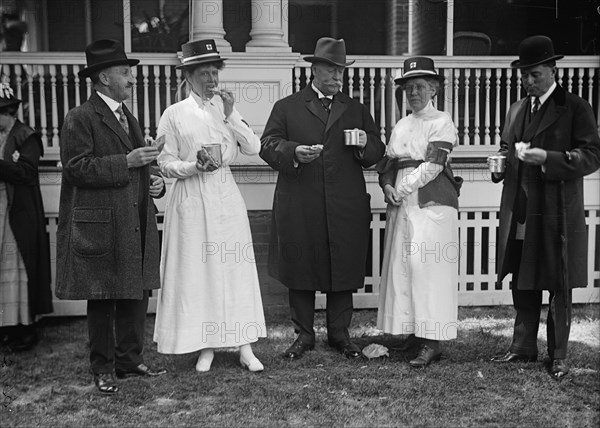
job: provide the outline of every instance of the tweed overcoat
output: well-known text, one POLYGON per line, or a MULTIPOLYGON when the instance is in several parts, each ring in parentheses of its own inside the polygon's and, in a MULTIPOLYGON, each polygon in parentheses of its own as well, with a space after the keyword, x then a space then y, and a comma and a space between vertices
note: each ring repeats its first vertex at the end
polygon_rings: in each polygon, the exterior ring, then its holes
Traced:
POLYGON ((600 141, 593 112, 588 102, 558 86, 553 92, 537 114, 529 127, 523 125, 530 106, 529 96, 515 103, 509 110, 502 134, 501 149, 507 156, 508 165, 505 173, 493 181, 505 180, 501 198, 497 265, 499 282, 509 273, 513 250, 510 244, 516 226, 514 212, 517 203, 519 163, 522 169, 521 173, 527 185, 526 212, 526 226, 517 285, 518 290, 555 290, 563 287, 562 275, 567 268, 567 288, 585 287, 587 283, 587 234, 585 220, 583 194, 583 177, 600 167, 600 141), (521 141, 531 142, 531 147, 538 147, 547 151, 547 159, 543 167, 524 164, 517 159, 515 153, 515 143, 521 141), (563 258, 562 236, 565 238, 566 252, 563 258))
POLYGON ((279 172, 274 197, 272 219, 272 234, 269 255, 269 273, 290 289, 340 292, 364 287, 365 268, 369 244, 369 233, 371 214, 369 197, 362 170, 376 163, 384 155, 385 147, 379 137, 379 131, 365 106, 341 93, 335 94, 329 115, 321 104, 316 93, 310 86, 277 102, 274 106, 262 137, 260 156, 272 167, 279 172), (322 144, 324 148, 319 157, 310 163, 294 165, 294 155, 296 146, 322 144), (367 144, 362 157, 357 148, 344 146, 344 129, 361 128, 367 133, 367 144))
POLYGON ((46 232, 45 215, 40 188, 38 169, 39 160, 43 153, 42 139, 32 129, 17 120, 9 133, 3 152, 3 159, 0 159, 0 182, 4 182, 7 186, 9 218, 9 222, 26 269, 28 281, 28 302, 31 316, 53 312, 52 302, 50 256, 48 236, 46 232), (16 150, 19 154, 18 159, 14 162, 13 155, 16 150))
POLYGON ((128 169, 126 156, 132 149, 145 145, 139 123, 123 105, 129 124, 130 136, 125 132, 106 103, 94 92, 87 102, 73 109, 67 114, 61 133, 60 155, 63 166, 57 238, 57 263, 56 296, 62 299, 86 300, 101 299, 142 299, 143 290, 159 288, 159 244, 154 205, 149 196, 149 186, 150 174, 148 166, 128 169))

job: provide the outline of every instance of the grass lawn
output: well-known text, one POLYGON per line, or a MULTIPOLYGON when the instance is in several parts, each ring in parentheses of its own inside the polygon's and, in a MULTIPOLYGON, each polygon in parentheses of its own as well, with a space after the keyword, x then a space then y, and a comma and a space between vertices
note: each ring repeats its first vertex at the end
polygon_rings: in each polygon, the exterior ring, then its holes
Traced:
MULTIPOLYGON (((158 378, 133 378, 120 381, 121 390, 114 396, 100 396, 93 385, 89 367, 85 318, 47 318, 42 321, 40 344, 32 351, 16 354, 3 350, 0 378, 3 404, 0 408, 0 426, 110 426, 114 427, 179 426, 408 426, 479 427, 540 426, 598 427, 600 423, 600 305, 576 305, 574 310, 569 355, 571 373, 559 383, 548 376, 541 361, 545 354, 545 323, 540 326, 540 362, 499 365, 488 362, 491 355, 506 350, 511 338, 514 312, 511 307, 459 308, 459 339, 445 344, 443 360, 423 370, 412 369, 408 364, 413 354, 390 351, 389 357, 348 361, 326 345, 325 313, 317 312, 318 342, 316 348, 299 361, 291 362, 280 359, 280 353, 292 342, 294 334, 286 310, 271 310, 266 314, 270 338, 261 340, 253 348, 265 366, 264 373, 254 374, 241 369, 236 352, 217 351, 210 373, 198 374, 194 369, 198 353, 174 356, 158 354, 151 340, 155 317, 148 315, 145 359, 150 366, 168 368, 169 373, 158 378)), ((375 328, 376 310, 357 310, 354 314, 352 335, 361 347, 375 342, 391 348, 398 341, 397 337, 383 336, 375 328)))

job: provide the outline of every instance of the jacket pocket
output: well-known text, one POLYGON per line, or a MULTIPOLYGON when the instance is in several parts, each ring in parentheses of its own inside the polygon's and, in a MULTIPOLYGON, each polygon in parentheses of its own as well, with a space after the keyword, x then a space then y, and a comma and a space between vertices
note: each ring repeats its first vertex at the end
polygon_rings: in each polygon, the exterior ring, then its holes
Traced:
POLYGON ((72 247, 74 252, 83 257, 100 257, 109 253, 114 248, 114 233, 113 212, 112 208, 75 208, 72 215, 71 235, 72 239, 72 247))

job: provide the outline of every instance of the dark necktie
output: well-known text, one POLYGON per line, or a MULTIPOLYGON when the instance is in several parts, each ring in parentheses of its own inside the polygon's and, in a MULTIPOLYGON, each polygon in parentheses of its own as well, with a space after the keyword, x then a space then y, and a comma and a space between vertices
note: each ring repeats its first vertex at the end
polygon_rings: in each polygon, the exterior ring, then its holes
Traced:
POLYGON ((329 113, 331 104, 332 103, 332 99, 325 97, 323 98, 321 98, 320 101, 326 111, 329 113))
POLYGON ((532 105, 531 116, 532 118, 536 116, 535 115, 539 110, 540 106, 540 102, 539 97, 533 97, 533 101, 532 105))
POLYGON ((119 105, 115 111, 118 113, 119 117, 119 122, 127 134, 129 135, 129 130, 127 118, 123 110, 121 105, 119 105))

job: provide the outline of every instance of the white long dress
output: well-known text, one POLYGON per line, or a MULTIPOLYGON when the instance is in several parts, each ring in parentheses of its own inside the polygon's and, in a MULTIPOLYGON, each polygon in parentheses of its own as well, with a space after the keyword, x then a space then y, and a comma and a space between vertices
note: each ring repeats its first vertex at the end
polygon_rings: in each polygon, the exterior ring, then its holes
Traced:
MULTIPOLYGON (((399 208, 388 204, 377 326, 387 334, 411 334, 433 340, 449 340, 457 337, 458 264, 459 250, 457 209, 449 206, 433 205, 421 208, 418 202, 418 190, 431 181, 442 171, 443 167, 424 161, 416 168, 405 168, 398 171, 395 187, 404 198, 399 208)), ((449 114, 435 109, 431 102, 425 108, 402 119, 397 123, 391 135, 386 154, 389 158, 424 160, 429 142, 444 141, 457 145, 457 132, 449 114)))
POLYGON ((160 120, 157 136, 165 135, 165 145, 157 160, 164 177, 176 179, 169 190, 166 203, 161 259, 161 288, 158 292, 157 309, 154 337, 160 353, 182 354, 208 348, 232 347, 254 342, 260 337, 267 336, 250 228, 246 207, 229 167, 240 151, 245 154, 257 154, 260 149, 260 141, 235 109, 225 123, 222 100, 216 96, 204 105, 201 99, 193 93, 188 98, 167 108, 160 120), (201 172, 196 169, 196 154, 202 144, 220 143, 224 166, 212 172, 201 172))

